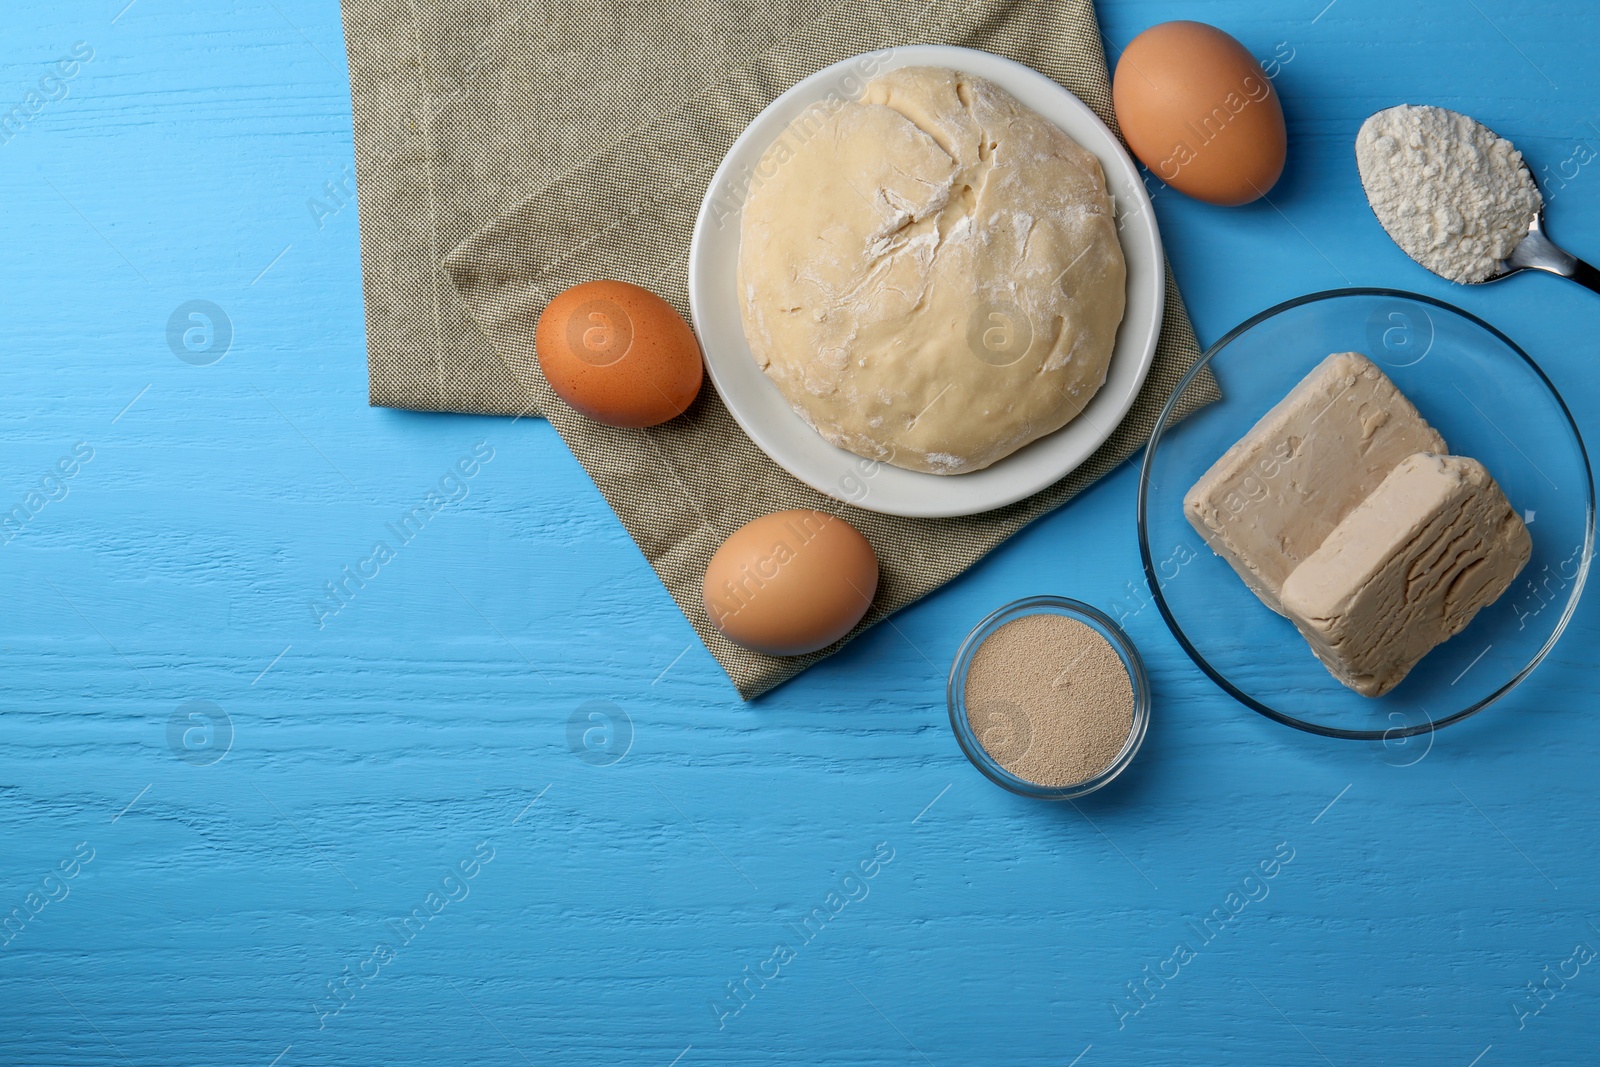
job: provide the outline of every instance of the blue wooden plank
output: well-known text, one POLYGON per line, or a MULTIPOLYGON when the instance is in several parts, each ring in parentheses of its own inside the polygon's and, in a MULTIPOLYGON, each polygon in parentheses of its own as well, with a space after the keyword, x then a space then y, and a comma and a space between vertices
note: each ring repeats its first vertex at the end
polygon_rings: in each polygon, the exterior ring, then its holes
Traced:
MULTIPOLYGON (((6 321, 0 508, 25 499, 63 455, 93 453, 0 553, 7 608, 0 632, 0 914, 24 909, 0 950, 0 1060, 8 1064, 718 1063, 788 1060, 875 1063, 1533 1062, 1584 1062, 1599 1001, 1595 795, 1594 645, 1600 629, 1592 599, 1533 681, 1475 720, 1408 746, 1356 746, 1297 735, 1233 705, 1199 676, 1140 597, 1131 466, 1020 535, 976 569, 760 703, 741 704, 559 440, 543 423, 368 409, 355 211, 317 211, 350 166, 348 83, 336 4, 296 0, 207 5, 15 4, 0 31, 0 103, 23 100, 62 57, 93 49, 61 91, 0 145, 6 321), (1045 591, 1120 609, 1150 665, 1157 703, 1146 748, 1123 781, 1074 807, 1033 804, 993 788, 964 762, 945 725, 943 674, 966 628, 1000 602, 1045 591), (218 306, 232 336, 215 362, 174 355, 168 320, 191 300, 218 306), (439 490, 454 498, 360 585, 347 578, 402 515, 439 490), (569 746, 569 719, 589 700, 616 706, 615 762, 569 746), (441 480, 474 448, 493 457, 457 489, 441 480)), ((1219 210, 1162 192, 1155 209, 1203 342, 1278 299, 1342 283, 1396 285, 1458 302, 1522 342, 1563 390, 1590 440, 1600 439, 1591 339, 1600 304, 1579 288, 1533 277, 1464 292, 1410 265, 1366 213, 1349 145, 1364 115, 1402 100, 1461 108, 1517 140, 1547 184, 1552 232, 1576 251, 1600 256, 1600 181, 1582 149, 1600 147, 1600 90, 1589 75, 1596 14, 1547 0, 1503 4, 1218 0, 1197 12, 1281 64, 1292 161, 1270 204, 1219 210)), ((1153 22, 1198 13, 1170 0, 1117 0, 1100 6, 1113 49, 1153 22)))

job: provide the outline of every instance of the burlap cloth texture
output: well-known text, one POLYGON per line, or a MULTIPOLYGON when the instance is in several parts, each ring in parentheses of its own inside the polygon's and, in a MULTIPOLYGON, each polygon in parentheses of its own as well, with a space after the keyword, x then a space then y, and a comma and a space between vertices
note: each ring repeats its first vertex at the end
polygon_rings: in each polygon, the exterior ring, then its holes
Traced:
MULTIPOLYGON (((565 440, 741 695, 752 698, 825 658, 859 633, 954 578, 1027 523, 1056 508, 1135 453, 1147 439, 1162 405, 1200 351, 1169 268, 1165 318, 1153 368, 1134 407, 1104 446, 1071 475, 1035 496, 987 514, 943 520, 897 518, 842 504, 807 487, 777 467, 740 431, 709 384, 685 416, 650 430, 618 430, 580 418, 553 395, 540 373, 533 346, 534 322, 551 296, 582 280, 613 278, 650 287, 687 314, 686 268, 692 224, 710 178, 733 140, 775 96, 817 69, 868 50, 918 43, 963 45, 997 53, 1037 69, 1070 89, 1116 130, 1104 47, 1090 0, 791 0, 785 3, 610 0, 545 0, 487 5, 478 0, 343 0, 354 110, 371 403, 376 405, 510 415, 543 414, 565 440), (700 600, 705 564, 729 533, 755 517, 787 508, 815 508, 843 516, 873 543, 883 574, 875 604, 845 641, 807 656, 774 658, 736 646, 711 626, 700 600)), ((1185 392, 1182 414, 1218 398, 1208 375, 1185 392)))

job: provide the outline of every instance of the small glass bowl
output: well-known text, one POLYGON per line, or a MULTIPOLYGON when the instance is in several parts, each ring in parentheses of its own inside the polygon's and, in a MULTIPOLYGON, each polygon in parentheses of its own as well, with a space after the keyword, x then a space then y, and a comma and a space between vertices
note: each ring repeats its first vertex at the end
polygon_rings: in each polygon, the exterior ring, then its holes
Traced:
POLYGON ((1039 799, 1070 800, 1098 790, 1116 778, 1131 763, 1144 738, 1149 720, 1150 692, 1148 677, 1139 653, 1124 631, 1107 615, 1085 602, 1054 596, 1035 596, 1005 604, 985 618, 971 631, 956 653, 947 688, 947 701, 952 728, 962 750, 977 769, 996 784, 1015 793, 1039 799), (1062 615, 1084 623, 1103 636, 1117 653, 1127 671, 1132 684, 1134 700, 1133 718, 1130 733, 1118 755, 1104 771, 1088 780, 1060 786, 1046 786, 1018 777, 999 763, 979 741, 968 718, 965 697, 968 670, 979 647, 996 629, 1016 619, 1037 614, 1062 615))

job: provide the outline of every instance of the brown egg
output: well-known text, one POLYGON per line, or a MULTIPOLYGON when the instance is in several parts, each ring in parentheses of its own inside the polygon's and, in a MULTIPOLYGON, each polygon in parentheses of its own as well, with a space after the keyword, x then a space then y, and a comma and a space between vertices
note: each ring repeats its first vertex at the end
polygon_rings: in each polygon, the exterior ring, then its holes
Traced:
POLYGON ((1136 37, 1122 54, 1114 75, 1113 96, 1118 121, 1130 149, 1158 178, 1189 196, 1218 205, 1240 205, 1264 195, 1280 177, 1286 159, 1286 129, 1279 96, 1258 62, 1237 40, 1212 26, 1190 21, 1174 21, 1153 26, 1136 37))
POLYGON ((760 517, 731 534, 708 563, 703 585, 703 601, 711 623, 733 641, 754 650, 778 656, 798 655, 824 648, 847 634, 864 615, 875 596, 879 575, 876 557, 868 541, 845 520, 814 510, 791 510, 760 517))
POLYGON ((583 283, 564 291, 549 303, 536 325, 535 342, 541 369, 555 392, 575 410, 593 420, 617 427, 644 427, 658 425, 681 414, 695 399, 703 380, 703 364, 698 343, 690 327, 669 303, 650 291, 628 283, 602 280, 583 283))

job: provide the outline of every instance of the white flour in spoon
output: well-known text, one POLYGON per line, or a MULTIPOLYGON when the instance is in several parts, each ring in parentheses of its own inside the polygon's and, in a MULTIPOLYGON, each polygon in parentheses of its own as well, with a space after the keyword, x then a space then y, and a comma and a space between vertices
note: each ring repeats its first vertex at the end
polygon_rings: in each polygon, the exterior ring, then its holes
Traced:
POLYGON ((1376 112, 1365 121, 1356 138, 1356 158, 1365 192, 1376 217, 1399 247, 1424 267, 1450 280, 1468 284, 1487 280, 1527 233, 1542 204, 1541 196, 1520 152, 1509 142, 1467 116, 1438 107, 1403 105, 1376 112))

